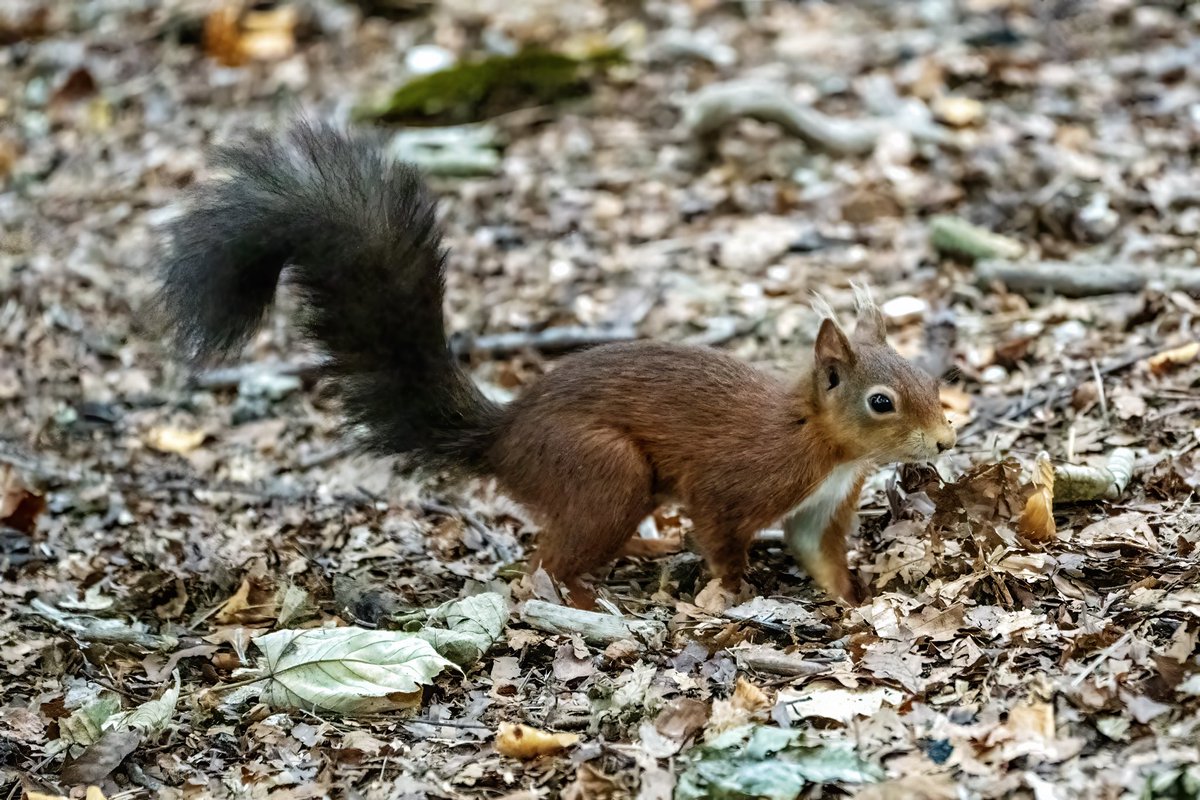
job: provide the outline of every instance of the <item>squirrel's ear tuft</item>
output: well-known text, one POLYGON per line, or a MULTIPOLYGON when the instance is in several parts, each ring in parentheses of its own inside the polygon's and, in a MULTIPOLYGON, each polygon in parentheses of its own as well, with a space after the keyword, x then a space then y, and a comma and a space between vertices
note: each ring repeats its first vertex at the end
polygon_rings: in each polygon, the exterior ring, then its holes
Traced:
POLYGON ((886 321, 881 311, 874 301, 869 290, 864 284, 852 283, 852 287, 854 291, 857 316, 857 320, 854 337, 858 341, 873 344, 886 344, 886 321))
POLYGON ((810 293, 810 305, 813 310, 822 319, 836 320, 836 316, 834 311, 828 301, 820 294, 814 291, 810 293))
POLYGON ((839 325, 832 318, 827 318, 822 321, 815 343, 815 358, 818 368, 823 371, 833 365, 840 364, 846 366, 853 366, 856 359, 849 340, 839 325))

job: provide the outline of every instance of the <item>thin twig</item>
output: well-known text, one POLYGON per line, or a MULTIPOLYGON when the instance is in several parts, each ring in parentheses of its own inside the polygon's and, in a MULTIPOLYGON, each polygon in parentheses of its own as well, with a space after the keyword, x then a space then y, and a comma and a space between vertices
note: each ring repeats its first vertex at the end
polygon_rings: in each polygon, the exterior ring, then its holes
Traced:
POLYGON ((1118 649, 1130 640, 1137 630, 1136 628, 1129 631, 1110 646, 1104 649, 1090 665, 1072 681, 1072 686, 1077 686, 1114 653, 1118 649))
MULTIPOLYGON (((958 438, 961 442, 976 434, 989 431, 995 427, 1022 417, 1041 405, 1056 403, 1069 394, 1078 383, 1080 377, 1077 371, 1060 385, 1031 396, 1020 402, 1011 406, 999 415, 980 417, 965 427, 958 438)), ((1101 376, 1109 375, 1126 369, 1155 354, 1158 350, 1150 350, 1120 360, 1097 370, 1101 376)))

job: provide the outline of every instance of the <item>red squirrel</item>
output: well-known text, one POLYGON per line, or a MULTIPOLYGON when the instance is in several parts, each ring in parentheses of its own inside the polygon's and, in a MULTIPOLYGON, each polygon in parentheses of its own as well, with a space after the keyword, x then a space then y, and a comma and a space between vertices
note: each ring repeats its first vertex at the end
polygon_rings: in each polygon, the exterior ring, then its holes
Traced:
POLYGON ((273 301, 281 274, 299 291, 301 329, 328 357, 321 370, 339 397, 345 420, 369 453, 401 456, 414 467, 496 479, 503 491, 530 511, 541 528, 530 567, 540 565, 569 588, 571 602, 587 606, 593 598, 582 577, 621 554, 650 554, 662 548, 652 540, 633 539, 640 522, 665 499, 679 500, 694 523, 694 540, 714 576, 729 590, 741 587, 754 533, 787 516, 787 544, 818 585, 836 598, 855 603, 860 595, 847 566, 845 542, 865 476, 873 463, 928 460, 955 445, 955 435, 941 408, 937 382, 886 345, 884 318, 865 291, 857 291, 857 329, 847 336, 826 305, 810 362, 789 385, 715 349, 650 341, 603 345, 565 357, 514 401, 502 406, 485 397, 449 351, 443 316, 444 254, 434 198, 415 167, 393 161, 373 141, 304 122, 278 138, 262 136, 217 151, 226 176, 194 186, 188 210, 169 224, 156 304, 169 339, 194 363, 235 354, 257 330, 273 301))

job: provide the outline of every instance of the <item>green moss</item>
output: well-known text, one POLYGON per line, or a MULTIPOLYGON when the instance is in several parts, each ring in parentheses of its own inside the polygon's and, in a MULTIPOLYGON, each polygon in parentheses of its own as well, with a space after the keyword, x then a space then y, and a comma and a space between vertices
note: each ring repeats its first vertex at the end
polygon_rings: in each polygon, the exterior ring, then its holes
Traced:
POLYGON ((446 125, 477 121, 524 107, 547 104, 588 93, 593 76, 605 67, 623 61, 620 50, 605 50, 580 58, 540 49, 528 49, 511 56, 493 56, 482 60, 463 62, 447 69, 416 78, 395 91, 388 100, 377 106, 362 107, 356 110, 357 119, 399 123, 446 125))

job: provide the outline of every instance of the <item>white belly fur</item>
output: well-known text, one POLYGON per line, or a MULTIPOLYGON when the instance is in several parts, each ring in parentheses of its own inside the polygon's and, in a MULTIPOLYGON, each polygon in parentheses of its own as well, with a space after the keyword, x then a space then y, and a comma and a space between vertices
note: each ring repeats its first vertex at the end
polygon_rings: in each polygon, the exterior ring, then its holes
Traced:
POLYGON ((785 543, 798 558, 814 555, 819 549, 822 535, 837 511, 853 489, 864 468, 863 464, 851 463, 837 466, 817 488, 789 513, 783 524, 785 543))

